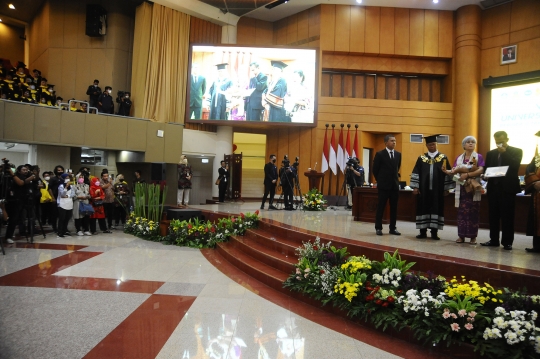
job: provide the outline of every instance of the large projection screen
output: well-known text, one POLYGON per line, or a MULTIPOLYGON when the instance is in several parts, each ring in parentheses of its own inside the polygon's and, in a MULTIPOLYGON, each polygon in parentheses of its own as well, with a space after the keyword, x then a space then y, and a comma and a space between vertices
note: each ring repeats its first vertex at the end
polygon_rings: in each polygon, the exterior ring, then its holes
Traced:
MULTIPOLYGON (((540 82, 528 84, 494 89, 492 90, 491 111, 491 139, 493 139, 493 134, 498 131, 506 131, 510 140, 509 145, 523 149, 522 164, 528 164, 534 155, 538 138, 534 134, 540 130, 540 82)), ((491 144, 491 149, 497 148, 493 140, 491 144)))
POLYGON ((276 48, 233 46, 192 45, 191 52, 188 87, 188 102, 186 106, 186 122, 222 124, 226 121, 235 125, 251 124, 249 125, 288 124, 294 126, 316 126, 317 50, 308 48, 276 48))

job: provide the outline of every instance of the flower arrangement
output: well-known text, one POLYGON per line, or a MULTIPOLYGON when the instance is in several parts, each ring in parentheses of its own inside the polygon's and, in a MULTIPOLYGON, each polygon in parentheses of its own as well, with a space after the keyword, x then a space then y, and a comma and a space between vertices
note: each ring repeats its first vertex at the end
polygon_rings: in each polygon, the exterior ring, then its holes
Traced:
POLYGON ((159 224, 153 221, 143 217, 137 217, 133 211, 129 217, 124 228, 124 232, 128 233, 147 240, 159 241, 161 237, 159 234, 159 224))
POLYGON ((430 272, 423 274, 410 271, 414 264, 402 260, 397 251, 392 254, 385 253, 383 261, 374 261, 364 256, 348 256, 346 248, 337 248, 317 238, 312 242, 305 242, 296 250, 299 260, 294 271, 284 283, 284 287, 300 292, 325 304, 329 303, 346 311, 348 316, 364 318, 383 330, 390 326, 398 330, 406 326, 410 328, 416 338, 432 345, 443 343, 450 345, 466 343, 474 346, 476 351, 494 358, 538 358, 540 353, 540 328, 537 324, 537 313, 540 308, 540 296, 531 296, 523 292, 495 288, 486 282, 482 286, 477 282, 464 277, 447 280, 430 272))
POLYGON ((248 213, 244 214, 242 213, 237 217, 223 218, 215 222, 201 220, 196 218, 185 221, 175 220, 171 221, 168 236, 163 239, 172 244, 197 248, 211 248, 215 247, 217 243, 227 241, 231 235, 244 235, 247 229, 257 227, 259 218, 258 216, 259 212, 258 209, 254 214, 248 213))
POLYGON ((327 202, 324 198, 321 192, 314 188, 304 195, 303 204, 303 209, 307 211, 325 211, 327 202))

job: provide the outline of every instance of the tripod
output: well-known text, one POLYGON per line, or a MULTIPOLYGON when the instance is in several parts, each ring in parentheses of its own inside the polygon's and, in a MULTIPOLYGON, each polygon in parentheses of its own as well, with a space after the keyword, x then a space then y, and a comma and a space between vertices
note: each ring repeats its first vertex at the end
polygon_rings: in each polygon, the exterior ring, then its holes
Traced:
POLYGON ((27 217, 28 228, 30 233, 30 241, 28 237, 28 232, 24 232, 26 233, 26 238, 27 242, 32 243, 34 243, 34 221, 37 217, 37 219, 42 235, 45 240, 46 236, 42 225, 41 220, 39 215, 36 215, 35 205, 35 201, 32 197, 32 199, 29 199, 30 203, 26 205, 26 210, 29 215, 27 217))
MULTIPOLYGON (((285 198, 284 200, 285 190, 283 184, 285 183, 285 179, 288 185, 288 189, 289 188, 294 190, 294 186, 291 183, 288 176, 287 177, 286 170, 290 167, 282 167, 280 170, 281 174, 280 175, 280 180, 281 188, 282 188, 280 196, 277 203, 279 208, 282 209, 279 206, 284 204, 285 198)), ((294 202, 294 191, 293 193, 292 203, 291 206, 292 206, 294 202)), ((291 170, 291 172, 293 172, 294 173, 295 172, 291 170)))
POLYGON ((299 204, 297 201, 296 209, 301 208, 303 211, 303 197, 301 189, 300 184, 298 177, 298 171, 296 171, 295 173, 294 171, 295 178, 294 176, 295 186, 295 195, 293 195, 293 201, 294 203, 294 198, 295 196, 299 197, 299 204))

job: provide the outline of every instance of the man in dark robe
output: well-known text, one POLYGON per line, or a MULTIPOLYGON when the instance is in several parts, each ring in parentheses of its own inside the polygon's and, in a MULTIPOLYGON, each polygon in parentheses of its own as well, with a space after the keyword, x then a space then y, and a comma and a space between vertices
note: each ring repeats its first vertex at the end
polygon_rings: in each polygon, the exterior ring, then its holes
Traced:
POLYGON ((449 175, 443 171, 452 170, 447 156, 437 151, 437 135, 425 136, 427 150, 429 151, 418 157, 412 173, 410 187, 413 188, 413 194, 418 195, 417 204, 416 228, 420 230, 420 234, 415 238, 427 238, 427 229, 429 228, 431 232, 431 239, 439 240, 438 233, 438 229, 442 230, 444 225, 444 196, 445 192, 455 187, 455 183, 449 175))
MULTIPOLYGON (((271 61, 272 69, 272 83, 268 86, 267 93, 274 95, 273 100, 268 101, 269 109, 268 121, 273 122, 290 122, 290 118, 286 117, 286 112, 284 106, 284 98, 287 93, 287 84, 286 79, 282 78, 283 70, 288 65, 281 61, 271 61)), ((267 100, 270 98, 267 95, 267 100)))
POLYGON ((189 118, 202 119, 202 106, 203 98, 206 92, 206 79, 199 74, 199 64, 192 64, 192 69, 190 83, 190 107, 189 118))
POLYGON ((497 148, 492 150, 487 153, 485 163, 485 174, 490 167, 495 167, 508 166, 505 176, 488 178, 490 177, 485 176, 488 182, 487 187, 487 191, 489 215, 490 241, 481 244, 482 246, 499 247, 502 243, 504 250, 512 250, 512 246, 514 238, 514 230, 515 208, 516 194, 521 192, 520 183, 518 173, 523 154, 523 150, 508 145, 508 134, 504 131, 498 131, 494 133, 494 138, 497 148))
POLYGON ((98 103, 100 95, 102 94, 102 90, 99 86, 99 80, 95 79, 92 85, 89 86, 86 92, 87 95, 89 95, 89 99, 90 107, 98 107, 98 103))
MULTIPOLYGON (((526 248, 526 251, 532 253, 540 253, 540 155, 538 152, 538 144, 537 146, 536 152, 531 162, 526 169, 526 193, 530 193, 531 197, 529 212, 526 236, 533 236, 533 244, 532 248, 526 248)), ((535 135, 540 137, 540 130, 535 135)))
POLYGON ((233 85, 232 81, 227 78, 227 68, 226 70, 227 63, 225 63, 216 65, 218 70, 218 78, 212 85, 210 89, 210 113, 209 120, 227 120, 226 109, 227 111, 227 102, 226 93, 233 85))
POLYGON ((256 62, 252 62, 250 65, 250 70, 254 77, 250 78, 249 89, 254 89, 250 96, 246 98, 246 121, 262 121, 262 110, 263 112, 262 97, 263 93, 267 88, 267 76, 262 73, 260 69, 260 65, 256 62))

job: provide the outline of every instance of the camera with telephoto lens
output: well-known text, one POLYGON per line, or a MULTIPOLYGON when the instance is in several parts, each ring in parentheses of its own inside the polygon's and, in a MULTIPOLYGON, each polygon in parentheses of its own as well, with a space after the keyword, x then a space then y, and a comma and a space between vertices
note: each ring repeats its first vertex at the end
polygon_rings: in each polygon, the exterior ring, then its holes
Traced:
POLYGON ((125 95, 125 91, 117 91, 117 97, 120 98, 124 97, 125 95))
POLYGON ((299 156, 295 157, 295 162, 293 164, 294 167, 298 167, 299 165, 299 157, 297 157, 299 156))
POLYGON ((346 166, 353 167, 356 165, 356 161, 354 157, 348 157, 348 159, 346 163, 346 166))

